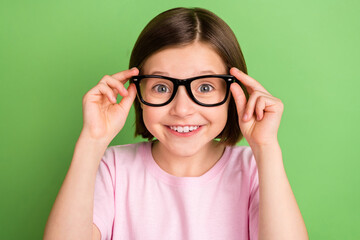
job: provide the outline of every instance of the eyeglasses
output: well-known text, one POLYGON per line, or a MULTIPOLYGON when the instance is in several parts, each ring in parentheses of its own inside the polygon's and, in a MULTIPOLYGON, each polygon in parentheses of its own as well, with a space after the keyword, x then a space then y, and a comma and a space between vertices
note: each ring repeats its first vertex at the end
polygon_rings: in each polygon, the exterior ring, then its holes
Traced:
POLYGON ((214 106, 218 106, 226 102, 228 96, 231 83, 235 82, 236 78, 231 75, 204 75, 186 79, 179 79, 157 75, 140 75, 131 77, 131 82, 134 82, 136 86, 139 99, 145 105, 157 107, 164 106, 172 101, 176 94, 178 87, 182 85, 185 86, 187 92, 190 98, 196 103, 202 106, 210 107, 214 106))

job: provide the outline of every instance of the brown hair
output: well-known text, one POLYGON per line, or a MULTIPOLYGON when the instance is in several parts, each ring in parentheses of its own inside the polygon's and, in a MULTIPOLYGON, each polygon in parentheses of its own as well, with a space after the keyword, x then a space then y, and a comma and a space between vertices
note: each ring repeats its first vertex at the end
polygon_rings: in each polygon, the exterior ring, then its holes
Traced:
MULTIPOLYGON (((243 55, 236 37, 230 28, 223 20, 213 13, 208 10, 200 8, 174 8, 161 13, 149 22, 140 34, 135 44, 131 54, 129 68, 136 67, 140 70, 140 74, 142 74, 142 67, 147 59, 156 52, 172 46, 187 45, 197 41, 209 44, 219 55, 223 60, 229 71, 231 67, 236 67, 247 74, 246 64, 243 55)), ((217 137, 227 145, 234 145, 243 138, 238 122, 238 116, 236 106, 233 97, 230 97, 227 122, 225 127, 221 133, 217 137)), ((139 101, 136 97, 134 103, 136 118, 136 123, 135 136, 139 135, 151 141, 154 137, 146 128, 144 124, 141 106, 139 101)), ((245 94, 247 101, 249 97, 246 88, 240 84, 245 94)))

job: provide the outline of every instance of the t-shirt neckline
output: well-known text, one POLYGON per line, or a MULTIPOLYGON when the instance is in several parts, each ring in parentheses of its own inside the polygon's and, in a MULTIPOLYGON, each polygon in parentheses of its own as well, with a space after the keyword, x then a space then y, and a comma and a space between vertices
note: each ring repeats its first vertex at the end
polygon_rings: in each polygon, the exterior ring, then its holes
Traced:
POLYGON ((182 186, 187 185, 202 184, 206 183, 215 177, 223 168, 228 161, 230 152, 230 149, 227 145, 221 157, 215 164, 215 165, 202 175, 197 177, 180 177, 172 175, 167 172, 160 167, 155 161, 152 155, 151 150, 151 142, 145 142, 140 146, 142 147, 141 151, 148 169, 155 177, 166 183, 171 185, 182 186))

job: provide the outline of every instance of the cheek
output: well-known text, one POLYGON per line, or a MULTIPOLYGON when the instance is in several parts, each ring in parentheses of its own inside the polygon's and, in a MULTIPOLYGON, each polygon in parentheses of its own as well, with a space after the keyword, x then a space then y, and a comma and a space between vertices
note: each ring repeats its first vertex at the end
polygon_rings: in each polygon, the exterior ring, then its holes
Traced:
POLYGON ((221 132, 223 129, 223 127, 224 129, 227 122, 228 116, 228 109, 226 108, 222 110, 219 114, 219 125, 220 123, 222 127, 221 132))
POLYGON ((155 125, 158 124, 163 117, 162 111, 156 111, 159 109, 155 108, 154 108, 143 105, 143 121, 145 125, 145 126, 148 130, 150 132, 153 134, 152 131, 153 130, 155 125))
POLYGON ((152 115, 150 110, 149 112, 149 110, 146 106, 145 108, 143 107, 142 106, 143 114, 143 121, 147 129, 149 129, 149 125, 152 125, 150 124, 154 121, 153 117, 153 113, 152 115))
POLYGON ((220 120, 222 125, 222 129, 221 132, 224 129, 228 120, 229 103, 229 101, 227 101, 224 106, 224 108, 222 108, 221 115, 221 120, 220 120))
POLYGON ((213 109, 208 115, 211 119, 212 122, 217 126, 218 126, 220 132, 223 130, 226 125, 228 116, 228 105, 226 102, 226 105, 220 106, 219 105, 218 109, 213 109))
POLYGON ((223 106, 220 107, 222 107, 221 109, 221 113, 224 120, 225 118, 225 123, 227 120, 229 108, 229 104, 230 102, 229 100, 225 102, 223 106))

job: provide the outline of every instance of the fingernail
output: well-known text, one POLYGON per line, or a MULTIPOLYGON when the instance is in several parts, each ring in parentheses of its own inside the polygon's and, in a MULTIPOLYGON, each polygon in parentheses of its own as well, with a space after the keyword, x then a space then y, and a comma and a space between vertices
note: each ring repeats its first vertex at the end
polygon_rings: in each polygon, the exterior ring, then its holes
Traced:
POLYGON ((246 119, 247 121, 248 116, 246 113, 243 117, 244 122, 246 119))

